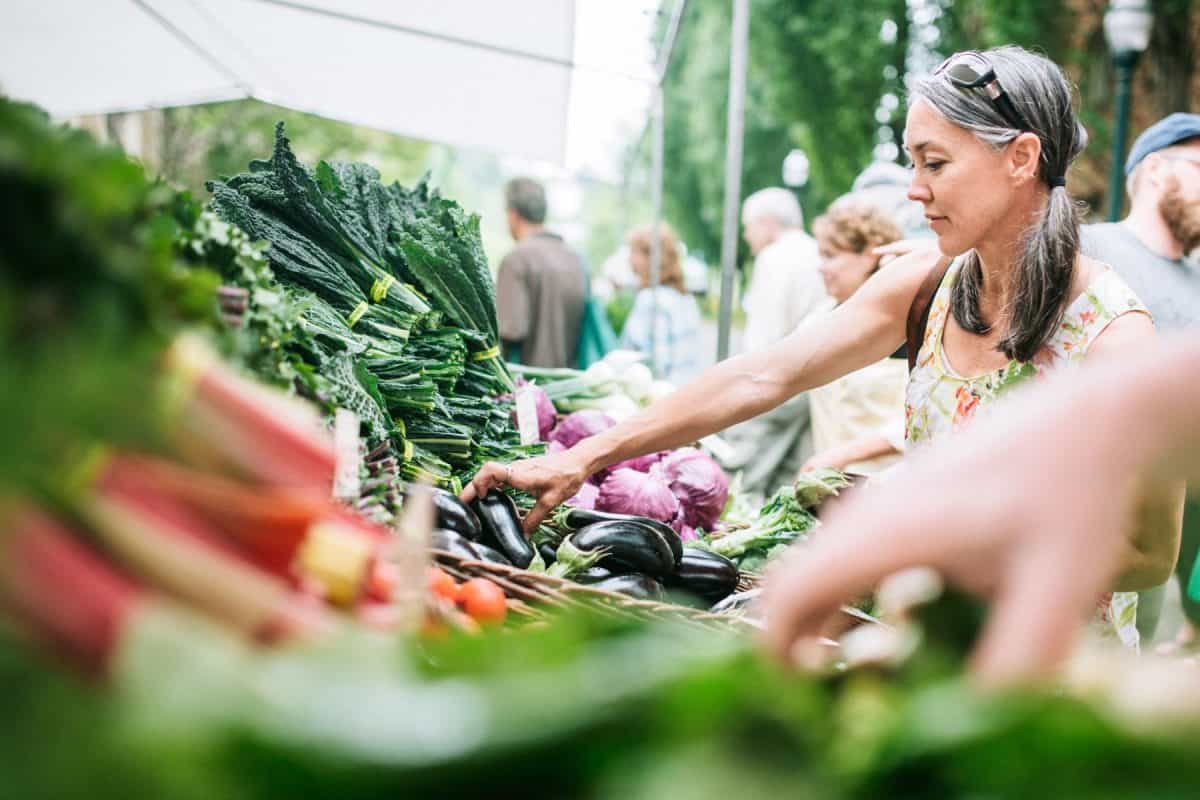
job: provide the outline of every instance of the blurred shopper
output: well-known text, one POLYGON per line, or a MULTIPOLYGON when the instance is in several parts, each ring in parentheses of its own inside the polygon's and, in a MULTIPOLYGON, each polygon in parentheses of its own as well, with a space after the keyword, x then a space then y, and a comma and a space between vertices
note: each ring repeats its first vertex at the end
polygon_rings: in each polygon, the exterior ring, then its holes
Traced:
POLYGON ((678 242, 672 230, 664 223, 659 226, 660 252, 660 265, 658 286, 651 286, 651 260, 653 229, 649 224, 632 229, 627 238, 631 265, 640 285, 631 313, 625 322, 622 334, 622 346, 649 354, 657 377, 679 384, 693 377, 697 370, 700 323, 699 307, 694 297, 687 292, 678 242))
POLYGON ((820 258, 815 240, 804 231, 801 207, 794 193, 782 188, 767 188, 751 194, 744 202, 742 213, 743 236, 755 258, 748 288, 743 301, 746 319, 742 342, 743 352, 756 352, 771 346, 788 335, 828 298, 819 271, 820 258))
POLYGON ((933 566, 951 583, 994 602, 971 662, 976 676, 991 684, 1041 676, 1069 653, 1083 622, 1094 609, 1096 596, 1110 587, 1135 548, 1125 522, 1137 513, 1138 482, 1200 479, 1200 337, 1178 337, 1128 358, 1088 365, 1069 377, 1065 374, 1043 382, 961 436, 909 457, 891 479, 852 497, 827 516, 817 537, 784 558, 768 579, 764 601, 767 643, 784 659, 802 652, 795 645, 826 631, 842 603, 852 602, 890 575, 913 566, 933 566))
MULTIPOLYGON (((791 397, 884 359, 908 339, 918 343, 906 393, 906 447, 912 451, 958 435, 1024 387, 1058 371, 1073 377, 1077 363, 1145 353, 1156 342, 1152 321, 1144 306, 1111 268, 1078 253, 1078 208, 1065 187, 1065 171, 1087 142, 1072 105, 1072 87, 1060 68, 1048 59, 1016 47, 957 53, 911 88, 904 140, 916 164, 909 196, 922 203, 942 254, 918 251, 881 269, 830 315, 807 322, 774 347, 720 363, 646 410, 564 452, 507 464, 487 463, 463 492, 467 500, 503 483, 529 492, 538 500, 523 522, 530 531, 599 469, 642 454, 676 447, 773 409, 791 397)), ((1170 575, 1178 551, 1180 486, 1157 484, 1136 487, 1147 498, 1138 515, 1119 519, 1129 542, 1106 595, 1095 600, 1098 630, 1136 647, 1136 591, 1160 584, 1170 575)), ((1112 479, 1111 492, 1131 490, 1138 473, 1109 450, 1106 466, 1037 474, 1037 479, 1057 486, 1095 475, 1112 479)), ((907 497, 914 505, 940 506, 940 485, 932 482, 907 497)), ((950 538, 970 528, 970 520, 944 513, 935 519, 950 538)), ((1010 511, 1017 501, 1006 492, 982 499, 1010 511)), ((1066 513, 1092 520, 1092 509, 1071 506, 1066 513)), ((989 475, 972 474, 990 488, 989 475)), ((1038 594, 1037 584, 1020 587, 1038 594)))
MULTIPOLYGON (((820 257, 815 240, 804 231, 801 207, 794 193, 782 188, 767 188, 751 194, 744 202, 742 211, 743 237, 755 258, 750 281, 743 303, 746 316, 741 348, 744 353, 763 352, 790 334, 829 300, 819 270, 820 257)), ((813 451, 810 408, 808 394, 800 394, 774 409, 727 431, 727 438, 735 450, 722 464, 730 471, 740 471, 743 490, 766 495, 791 480, 813 451)))
MULTIPOLYGON (((813 436, 816 453, 804 465, 804 470, 826 467, 862 474, 874 473, 896 462, 904 448, 904 412, 907 363, 902 354, 896 354, 810 391, 813 436)), ((815 219, 813 227, 822 259, 820 271, 830 298, 823 313, 832 313, 833 309, 850 298, 879 268, 879 256, 873 254, 872 248, 900 239, 901 231, 890 215, 876 206, 861 204, 859 195, 855 194, 837 201, 826 214, 815 219)))
MULTIPOLYGON (((1200 114, 1175 113, 1157 122, 1137 137, 1125 165, 1131 214, 1122 222, 1090 225, 1081 229, 1082 252, 1113 266, 1148 307, 1160 332, 1179 330, 1200 324, 1200 267, 1185 258, 1200 245, 1200 114)), ((1176 569, 1185 590, 1200 547, 1200 504, 1189 502, 1185 511, 1183 542, 1176 569)), ((1159 587, 1139 594, 1139 630, 1147 641, 1156 629, 1166 587, 1159 587)), ((1200 622, 1200 603, 1189 599, 1184 591, 1184 611, 1193 624, 1200 622)))
POLYGON ((557 235, 544 228, 547 206, 545 191, 540 184, 528 178, 515 178, 506 185, 505 194, 508 228, 517 246, 501 261, 497 277, 497 306, 500 335, 508 360, 539 367, 574 367, 587 290, 587 275, 580 257, 557 235))

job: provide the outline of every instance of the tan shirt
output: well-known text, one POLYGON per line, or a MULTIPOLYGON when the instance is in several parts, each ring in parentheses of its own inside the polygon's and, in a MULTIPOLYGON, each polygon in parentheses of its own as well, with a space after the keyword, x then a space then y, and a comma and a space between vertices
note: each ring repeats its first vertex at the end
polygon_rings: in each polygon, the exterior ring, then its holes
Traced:
MULTIPOLYGON (((875 363, 809 391, 815 449, 818 453, 869 437, 883 437, 901 454, 905 447, 905 394, 908 376, 906 359, 886 358, 875 363)), ((847 471, 863 474, 873 474, 899 461, 900 455, 892 454, 846 465, 847 471)), ((815 317, 832 313, 833 306, 831 301, 815 313, 815 317)))
POLYGON ((520 346, 520 363, 541 367, 574 367, 580 327, 586 295, 585 274, 580 258, 559 236, 545 231, 526 236, 501 262, 497 278, 497 306, 500 338, 507 344, 520 346))

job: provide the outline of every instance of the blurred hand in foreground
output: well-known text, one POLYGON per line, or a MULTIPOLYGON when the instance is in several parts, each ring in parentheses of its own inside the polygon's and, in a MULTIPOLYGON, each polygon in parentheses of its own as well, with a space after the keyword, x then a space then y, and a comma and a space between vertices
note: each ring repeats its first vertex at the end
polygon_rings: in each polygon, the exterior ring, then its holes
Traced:
POLYGON ((914 455, 885 483, 869 488, 829 514, 814 541, 787 554, 770 574, 765 592, 766 644, 780 657, 792 661, 798 645, 833 628, 838 607, 870 590, 884 577, 913 566, 931 566, 959 587, 992 600, 990 616, 972 655, 971 670, 986 684, 1002 684, 1046 673, 1070 653, 1076 633, 1101 594, 1108 591, 1131 546, 1129 534, 1140 479, 1195 475, 1200 469, 1200 339, 1180 339, 1134 363, 1103 364, 1087 370, 1073 381, 1050 381, 1015 399, 965 433, 914 455))

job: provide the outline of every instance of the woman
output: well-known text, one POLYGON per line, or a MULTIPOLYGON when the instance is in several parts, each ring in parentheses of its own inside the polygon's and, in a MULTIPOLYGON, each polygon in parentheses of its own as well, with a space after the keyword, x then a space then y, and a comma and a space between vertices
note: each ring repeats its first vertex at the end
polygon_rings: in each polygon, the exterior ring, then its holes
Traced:
MULTIPOLYGON (((904 446, 904 419, 906 364, 904 358, 888 357, 809 392, 816 453, 802 466, 805 471, 825 467, 869 475, 896 462, 904 446)), ((891 216, 877 207, 843 199, 814 221, 813 228, 822 258, 820 271, 831 300, 829 310, 849 299, 879 268, 879 257, 872 253, 873 248, 898 240, 902 233, 891 216)))
MULTIPOLYGON (((936 252, 916 252, 881 269, 828 317, 803 326, 773 348, 723 362, 637 416, 562 453, 508 465, 486 464, 463 494, 467 499, 502 482, 534 493, 539 499, 524 522, 530 530, 598 469, 639 454, 681 446, 776 406, 796 393, 822 385, 886 357, 905 342, 909 313, 928 281, 938 286, 907 392, 906 433, 909 447, 950 435, 1017 382, 1082 358, 1097 359, 1139 352, 1154 340, 1153 325, 1143 306, 1109 267, 1079 254, 1078 210, 1065 188, 1065 171, 1087 141, 1072 108, 1072 89, 1059 68, 1045 58, 1012 46, 982 53, 958 53, 912 89, 904 137, 915 168, 908 196, 922 204, 941 253, 955 258, 939 279, 943 261, 936 252)), ((1151 510, 1131 532, 1132 543, 1114 588, 1127 592, 1156 585, 1168 578, 1178 549, 1180 493, 1154 497, 1151 510)), ((1133 644, 1136 597, 1121 596, 1101 612, 1110 632, 1133 644)), ((937 503, 936 486, 913 502, 937 503)), ((1045 480, 1070 480, 1070 475, 1049 476, 1045 480)))
POLYGON ((686 290, 678 243, 672 230, 664 222, 659 229, 661 251, 659 285, 651 287, 651 253, 653 228, 649 225, 638 226, 627 237, 631 265, 641 287, 622 332, 622 345, 651 355, 656 376, 678 384, 693 377, 697 369, 696 351, 700 324, 700 315, 696 301, 686 290))

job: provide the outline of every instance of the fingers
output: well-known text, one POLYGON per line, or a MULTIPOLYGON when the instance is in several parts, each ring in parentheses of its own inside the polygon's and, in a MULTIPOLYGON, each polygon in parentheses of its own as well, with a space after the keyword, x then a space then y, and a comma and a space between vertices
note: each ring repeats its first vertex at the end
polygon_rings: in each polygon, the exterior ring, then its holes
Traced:
POLYGON ((795 548, 769 577, 763 602, 767 623, 765 637, 767 648, 786 661, 798 638, 820 635, 823 626, 841 605, 865 593, 886 576, 910 566, 936 565, 945 548, 944 525, 939 525, 937 504, 904 502, 902 486, 888 487, 889 491, 873 496, 868 492, 846 503, 845 510, 822 528, 816 539, 795 548))
POLYGON ((464 487, 459 499, 468 504, 477 498, 485 495, 493 488, 503 485, 509 470, 508 466, 497 462, 486 462, 468 485, 464 487))
POLYGON ((880 257, 880 266, 885 265, 895 259, 920 249, 930 246, 930 241, 918 239, 903 239, 873 248, 871 253, 880 257))
POLYGON ((527 534, 532 534, 537 528, 559 504, 559 501, 550 497, 549 494, 543 494, 523 519, 523 527, 527 534))
POLYGON ((1105 559, 1081 559, 1078 545, 1069 537, 1056 537, 1037 549, 1023 554, 1013 565, 996 599, 984 630, 971 658, 971 670, 980 681, 987 686, 1003 686, 1048 673, 1068 656, 1082 623, 1094 609, 1106 583, 1107 570, 1099 562, 1105 559))

